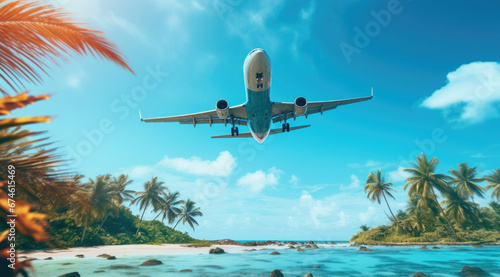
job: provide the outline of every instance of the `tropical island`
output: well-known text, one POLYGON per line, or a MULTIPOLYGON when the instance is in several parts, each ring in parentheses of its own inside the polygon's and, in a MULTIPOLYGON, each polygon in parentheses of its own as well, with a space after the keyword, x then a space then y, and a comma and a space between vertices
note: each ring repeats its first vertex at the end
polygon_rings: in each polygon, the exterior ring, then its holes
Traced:
POLYGON ((404 189, 408 189, 409 198, 406 208, 398 210, 394 214, 387 201, 387 197, 395 198, 391 193, 393 184, 386 181, 380 170, 375 174, 370 172, 367 179, 365 189, 368 199, 378 203, 385 202, 389 211, 387 215, 391 224, 370 228, 365 225, 361 226, 361 231, 354 235, 350 241, 359 244, 386 244, 403 243, 407 245, 413 243, 429 244, 434 243, 493 243, 497 244, 500 240, 500 189, 500 168, 483 177, 478 177, 479 172, 476 167, 471 167, 466 163, 458 163, 458 168, 449 171, 450 175, 441 174, 436 172, 439 161, 434 157, 430 160, 422 152, 421 156, 417 156, 412 168, 403 169, 410 174, 404 189), (491 200, 488 206, 481 207, 474 202, 474 198, 484 198, 487 189, 491 189, 491 197, 497 201, 491 200), (480 182, 485 182, 488 186, 482 187, 480 182), (440 195, 443 200, 439 201, 440 195))

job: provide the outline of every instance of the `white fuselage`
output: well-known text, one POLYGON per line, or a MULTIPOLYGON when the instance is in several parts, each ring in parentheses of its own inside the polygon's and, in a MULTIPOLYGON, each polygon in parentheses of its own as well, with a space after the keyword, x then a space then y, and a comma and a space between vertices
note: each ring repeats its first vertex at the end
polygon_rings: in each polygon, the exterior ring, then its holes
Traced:
POLYGON ((261 144, 267 137, 270 131, 272 116, 272 104, 270 100, 271 72, 271 64, 270 59, 266 52, 262 49, 257 48, 251 51, 246 58, 244 64, 244 79, 247 95, 247 101, 245 105, 247 110, 248 123, 252 136, 261 144))

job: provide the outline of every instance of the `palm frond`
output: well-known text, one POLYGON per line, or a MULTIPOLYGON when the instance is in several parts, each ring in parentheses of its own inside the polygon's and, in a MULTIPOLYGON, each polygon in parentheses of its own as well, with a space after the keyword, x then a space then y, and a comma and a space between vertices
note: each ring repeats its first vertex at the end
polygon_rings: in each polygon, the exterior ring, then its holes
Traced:
POLYGON ((47 61, 58 65, 58 61, 66 62, 72 53, 83 55, 91 54, 109 60, 133 73, 117 46, 104 37, 101 32, 85 28, 67 13, 50 5, 35 1, 27 1, 15 0, 7 2, 0 0, 0 32, 2 36, 2 42, 0 46, 0 77, 13 89, 24 86, 24 82, 41 83, 41 73, 45 73, 48 68, 47 61))

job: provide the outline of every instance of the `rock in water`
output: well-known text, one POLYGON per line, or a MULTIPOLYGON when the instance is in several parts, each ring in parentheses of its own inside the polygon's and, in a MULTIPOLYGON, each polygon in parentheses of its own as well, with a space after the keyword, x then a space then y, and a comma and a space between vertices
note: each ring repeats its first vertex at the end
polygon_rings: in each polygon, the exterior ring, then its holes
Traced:
POLYGON ((299 247, 297 247, 297 251, 301 252, 305 252, 305 250, 299 247))
POLYGON ((472 267, 464 266, 460 273, 460 274, 464 275, 468 277, 476 277, 487 276, 491 276, 490 274, 481 269, 477 267, 472 267))
POLYGON ((413 275, 411 276, 413 277, 429 277, 429 276, 421 272, 417 272, 413 275))
POLYGON ((281 272, 281 271, 277 269, 275 270, 271 273, 269 277, 284 277, 284 276, 281 272))
POLYGON ((114 256, 110 256, 106 259, 109 260, 116 260, 116 257, 114 256))
POLYGON ((366 247, 362 246, 361 246, 359 250, 360 251, 371 252, 372 250, 366 247))
POLYGON ((425 246, 421 247, 421 249, 428 250, 427 246, 423 245, 425 246))
POLYGON ((226 252, 222 249, 218 247, 214 248, 216 249, 211 249, 209 250, 209 254, 222 254, 226 252))
POLYGON ((476 245, 472 245, 472 247, 478 248, 482 248, 483 246, 479 244, 474 244, 476 245))
POLYGON ((432 249, 437 250, 441 248, 435 246, 433 247, 432 248, 432 249))
POLYGON ((155 259, 151 259, 149 260, 148 260, 142 263, 141 265, 146 266, 158 265, 163 264, 161 261, 155 259))
POLYGON ((112 256, 108 254, 102 254, 97 256, 98 257, 105 258, 106 259, 112 256))
POLYGON ((52 257, 48 257, 43 260, 53 260, 53 258, 52 257))
POLYGON ((75 256, 78 258, 84 258, 84 255, 80 254, 75 256))
POLYGON ((312 277, 314 276, 310 273, 308 273, 303 276, 304 277, 312 277))
POLYGON ((271 253, 269 254, 271 255, 280 255, 280 253, 275 251, 271 253))
POLYGON ((191 272, 194 270, 188 269, 182 269, 184 270, 180 270, 180 272, 191 272))
POLYGON ((64 274, 57 277, 81 277, 81 275, 77 272, 72 272, 70 273, 64 274))

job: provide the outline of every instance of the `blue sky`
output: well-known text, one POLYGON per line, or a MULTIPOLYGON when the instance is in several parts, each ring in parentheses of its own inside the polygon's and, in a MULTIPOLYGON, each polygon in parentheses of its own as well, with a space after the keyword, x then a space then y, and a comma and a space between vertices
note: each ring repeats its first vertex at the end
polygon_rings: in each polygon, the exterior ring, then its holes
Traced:
MULTIPOLYGON (((70 160, 72 169, 87 176, 125 173, 135 180, 131 188, 140 191, 142 184, 153 176, 159 176, 171 190, 197 201, 205 215, 194 233, 185 226, 180 228, 197 238, 347 240, 364 224, 371 226, 387 223, 386 208, 366 199, 363 189, 368 172, 381 168, 387 179, 395 184, 396 200, 389 203, 396 209, 404 207, 408 195, 403 189, 405 177, 401 170, 422 151, 441 160, 438 171, 445 173, 464 160, 486 173, 499 166, 500 148, 499 110, 500 104, 500 66, 498 59, 500 39, 497 1, 392 1, 239 1, 235 0, 195 1, 152 0, 144 1, 85 1, 53 0, 54 5, 64 8, 89 22, 91 27, 102 31, 121 48, 135 72, 134 76, 111 63, 84 57, 52 69, 42 85, 27 87, 34 94, 55 93, 51 99, 14 113, 13 115, 55 115, 53 123, 32 127, 47 130, 70 160), (251 139, 212 140, 209 136, 231 132, 229 127, 168 124, 145 124, 139 121, 138 110, 146 117, 175 115, 213 109, 217 100, 224 98, 233 106, 246 101, 242 69, 245 56, 256 47, 265 48, 273 64, 271 96, 274 101, 292 101, 298 96, 305 96, 309 101, 342 99, 369 95, 372 86, 375 92, 374 100, 341 107, 328 113, 297 119, 291 126, 311 124, 312 128, 270 137, 262 145, 251 139)), ((155 215, 146 213, 151 220, 155 215)))

